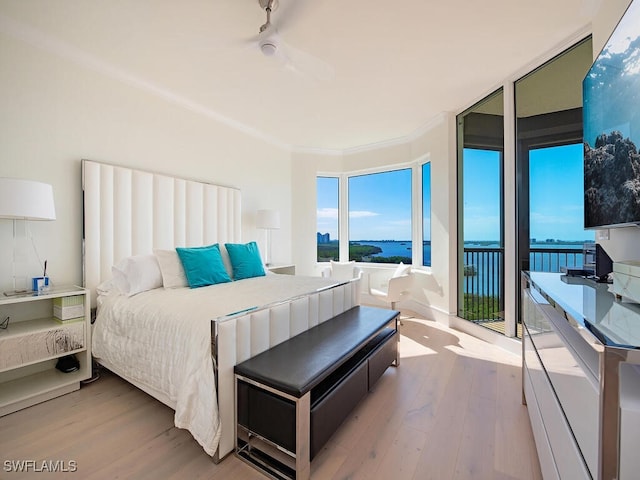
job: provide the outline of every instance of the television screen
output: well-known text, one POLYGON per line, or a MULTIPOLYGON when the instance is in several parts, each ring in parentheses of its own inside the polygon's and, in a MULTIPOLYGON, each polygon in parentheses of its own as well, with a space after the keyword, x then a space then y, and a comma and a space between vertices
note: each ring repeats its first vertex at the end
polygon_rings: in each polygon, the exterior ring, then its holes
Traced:
POLYGON ((640 0, 634 0, 630 5, 583 81, 585 227, 592 228, 640 224, 640 157, 637 150, 640 145, 640 0))

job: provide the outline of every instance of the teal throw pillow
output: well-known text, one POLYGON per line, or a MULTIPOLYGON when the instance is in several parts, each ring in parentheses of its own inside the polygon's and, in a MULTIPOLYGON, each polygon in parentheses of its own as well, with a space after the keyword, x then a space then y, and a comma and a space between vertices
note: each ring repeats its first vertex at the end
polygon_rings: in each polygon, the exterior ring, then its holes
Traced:
POLYGON ((256 241, 245 244, 225 244, 232 266, 234 280, 237 280, 261 276, 266 276, 256 241))
POLYGON ((221 283, 226 283, 232 281, 225 269, 218 243, 210 246, 186 248, 175 248, 182 263, 189 286, 194 288, 221 283))

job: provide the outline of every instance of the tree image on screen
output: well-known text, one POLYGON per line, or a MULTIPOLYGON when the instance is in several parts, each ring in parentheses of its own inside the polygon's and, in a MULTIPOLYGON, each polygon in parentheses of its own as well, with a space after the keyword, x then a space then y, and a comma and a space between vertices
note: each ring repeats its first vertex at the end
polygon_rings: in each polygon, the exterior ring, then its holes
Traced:
POLYGON ((585 164, 585 203, 590 206, 585 212, 587 226, 611 225, 640 221, 640 156, 637 152, 636 145, 628 138, 624 138, 619 131, 614 131, 609 134, 601 134, 596 138, 595 149, 586 144, 584 154, 585 164))

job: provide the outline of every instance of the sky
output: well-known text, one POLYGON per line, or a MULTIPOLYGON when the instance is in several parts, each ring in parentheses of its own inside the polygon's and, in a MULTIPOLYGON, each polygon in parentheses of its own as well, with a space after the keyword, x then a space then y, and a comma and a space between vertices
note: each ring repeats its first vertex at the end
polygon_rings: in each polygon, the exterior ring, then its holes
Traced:
POLYGON ((338 227, 338 178, 332 177, 318 177, 317 182, 317 230, 321 233, 329 233, 332 240, 338 239, 337 231, 338 227))
POLYGON ((530 156, 530 236, 540 241, 549 238, 565 240, 594 240, 594 231, 584 231, 584 190, 583 147, 582 143, 564 146, 545 148, 531 151, 530 156))
MULTIPOLYGON (((351 240, 411 240, 411 168, 386 172, 354 176, 348 178, 349 198, 349 231, 351 240)), ((338 191, 338 182, 336 178, 319 178, 318 183, 318 232, 329 233, 332 239, 337 239, 338 191)), ((425 230, 430 233, 430 224, 427 217, 425 230)), ((430 175, 426 175, 425 181, 430 185, 430 175)), ((426 204, 430 213, 430 198, 426 204)))
MULTIPOLYGON (((571 145, 533 150, 530 157, 530 237, 538 240, 555 239, 571 241, 593 240, 594 233, 583 229, 583 144, 571 145)), ((349 227, 351 240, 411 240, 411 169, 383 173, 349 177, 349 227)), ((464 241, 497 241, 500 237, 499 152, 494 151, 464 149, 464 241)), ((337 239, 338 215, 338 178, 318 178, 318 232, 329 233, 332 239, 337 239)), ((430 239, 430 223, 428 214, 425 220, 425 239, 430 239)), ((423 188, 428 191, 430 187, 430 175, 427 168, 423 188)), ((430 212, 430 195, 426 197, 423 208, 425 212, 430 212)))
MULTIPOLYGON (((572 145, 536 149, 530 152, 530 238, 539 240, 556 239, 570 241, 594 240, 594 232, 584 230, 584 202, 583 147, 581 143, 572 145)), ((500 212, 499 179, 500 157, 498 151, 464 149, 464 241, 480 241, 495 240, 499 238, 500 212)))

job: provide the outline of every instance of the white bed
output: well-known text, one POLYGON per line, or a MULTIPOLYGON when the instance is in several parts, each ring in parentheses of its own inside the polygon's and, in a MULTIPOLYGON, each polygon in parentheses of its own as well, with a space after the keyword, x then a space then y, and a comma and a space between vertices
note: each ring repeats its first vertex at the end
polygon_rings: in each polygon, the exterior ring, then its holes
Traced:
MULTIPOLYGON (((234 415, 233 366, 358 304, 359 292, 357 281, 337 284, 329 279, 280 275, 267 275, 203 288, 153 289, 130 297, 111 295, 101 296, 98 316, 93 329, 93 353, 97 361, 175 410, 175 426, 188 429, 208 454, 218 461, 233 450, 234 415)), ((91 292, 93 306, 97 304, 96 288, 111 276, 111 266, 132 255, 149 254, 155 249, 240 242, 240 193, 237 189, 206 184, 84 160, 83 164, 84 218, 84 284, 91 292)))

